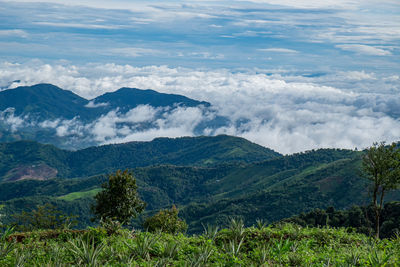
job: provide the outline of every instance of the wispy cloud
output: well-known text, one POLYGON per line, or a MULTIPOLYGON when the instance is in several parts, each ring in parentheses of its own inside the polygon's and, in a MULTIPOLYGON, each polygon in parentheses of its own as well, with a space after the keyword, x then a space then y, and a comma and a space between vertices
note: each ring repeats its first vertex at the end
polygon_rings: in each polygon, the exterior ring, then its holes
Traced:
POLYGON ((263 49, 258 49, 258 51, 266 52, 281 53, 288 53, 292 54, 294 53, 298 53, 298 51, 292 49, 282 48, 267 48, 263 49))
POLYGON ((362 54, 378 56, 387 56, 392 54, 390 51, 379 48, 372 46, 357 44, 343 44, 339 45, 336 45, 336 47, 340 48, 340 49, 357 53, 362 54))
POLYGON ((368 57, 376 55, 386 55, 385 62, 374 59, 373 66, 390 64, 400 70, 400 65, 395 58, 399 50, 383 48, 397 45, 400 40, 399 8, 399 4, 392 0, 376 1, 347 0, 333 1, 278 1, 274 0, 232 1, 228 5, 223 1, 193 1, 189 3, 180 3, 172 1, 91 1, 63 1, 49 0, 44 3, 33 1, 18 1, 8 2, 0 0, 3 8, 0 12, 0 16, 8 17, 4 25, 5 29, 0 36, 4 46, 0 44, 0 56, 10 60, 17 58, 24 60, 35 58, 46 60, 61 59, 84 62, 95 58, 102 62, 130 63, 133 56, 137 65, 155 65, 217 67, 259 67, 266 68, 273 66, 300 68, 320 68, 321 62, 330 67, 346 70, 364 67, 368 57), (273 57, 265 60, 265 52, 291 53, 291 57, 273 57), (347 51, 357 51, 361 56, 349 59, 347 51), (307 47, 307 55, 292 51, 305 51, 307 47), (154 55, 147 58, 141 55, 154 55), (14 45, 19 49, 11 49, 14 45), (19 39, 15 36, 25 37, 19 39))
POLYGON ((55 27, 75 28, 88 29, 119 29, 123 27, 116 25, 111 25, 91 24, 76 23, 60 22, 34 22, 34 24, 46 26, 55 27))
POLYGON ((118 54, 123 55, 130 57, 138 57, 148 55, 153 55, 162 54, 163 52, 159 50, 153 49, 144 48, 136 47, 127 47, 123 48, 114 48, 109 50, 110 53, 118 54))
POLYGON ((0 30, 0 37, 12 36, 23 37, 21 38, 26 38, 28 37, 28 33, 26 31, 19 29, 12 29, 10 30, 0 30))
POLYGON ((89 101, 88 104, 87 104, 84 106, 90 108, 105 107, 109 105, 109 103, 94 103, 94 101, 89 101))

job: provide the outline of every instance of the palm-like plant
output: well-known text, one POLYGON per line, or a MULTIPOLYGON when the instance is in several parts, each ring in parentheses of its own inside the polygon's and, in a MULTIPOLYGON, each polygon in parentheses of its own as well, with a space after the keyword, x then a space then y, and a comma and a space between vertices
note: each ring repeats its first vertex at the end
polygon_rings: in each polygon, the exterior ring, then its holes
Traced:
POLYGON ((5 231, 0 237, 0 258, 2 258, 8 255, 14 249, 15 245, 15 241, 13 240, 9 240, 11 233, 12 235, 13 229, 14 228, 9 228, 5 230, 5 231))
POLYGON ((70 246, 69 250, 75 257, 78 263, 79 264, 83 264, 91 267, 95 266, 99 266, 100 263, 99 258, 101 253, 105 247, 105 243, 96 244, 94 238, 87 237, 86 239, 80 238, 69 242, 70 246))
POLYGON ((128 247, 133 255, 134 256, 138 256, 144 259, 148 260, 150 257, 150 253, 152 250, 154 245, 158 240, 160 238, 160 234, 151 234, 147 232, 145 232, 140 235, 137 236, 136 241, 134 245, 132 245, 126 242, 124 242, 128 247))
POLYGON ((202 225, 204 230, 203 235, 204 237, 213 241, 214 241, 218 233, 219 228, 220 227, 216 226, 209 224, 208 223, 206 227, 203 223, 202 225))

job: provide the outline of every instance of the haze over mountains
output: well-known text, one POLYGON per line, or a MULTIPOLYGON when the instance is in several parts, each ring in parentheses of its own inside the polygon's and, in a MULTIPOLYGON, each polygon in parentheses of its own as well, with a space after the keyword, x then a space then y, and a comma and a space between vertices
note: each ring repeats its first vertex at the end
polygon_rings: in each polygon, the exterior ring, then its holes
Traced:
MULTIPOLYGON (((33 86, 28 86, 5 90, 0 92, 0 141, 31 140, 53 144, 63 148, 72 149, 82 148, 105 143, 110 143, 141 139, 138 135, 143 134, 143 131, 161 131, 155 135, 164 136, 177 135, 176 131, 186 134, 206 135, 213 134, 219 127, 229 124, 227 119, 217 115, 208 102, 194 100, 180 95, 159 93, 152 90, 143 90, 132 88, 123 88, 111 93, 106 93, 89 101, 71 92, 50 84, 38 84, 33 86), (192 122, 189 126, 185 123, 185 117, 189 117, 192 122)), ((146 139, 152 139, 151 135, 146 139)))

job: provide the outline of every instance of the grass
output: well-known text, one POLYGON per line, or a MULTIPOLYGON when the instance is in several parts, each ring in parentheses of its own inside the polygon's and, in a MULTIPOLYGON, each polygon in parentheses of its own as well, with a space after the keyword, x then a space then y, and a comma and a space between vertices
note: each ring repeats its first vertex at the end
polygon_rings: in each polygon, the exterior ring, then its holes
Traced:
POLYGON ((65 195, 58 197, 58 199, 68 201, 73 201, 82 198, 93 198, 96 194, 102 190, 101 188, 96 188, 91 190, 85 191, 73 192, 66 195, 65 195))
POLYGON ((254 227, 244 228, 241 220, 231 221, 230 227, 217 231, 215 227, 206 227, 207 231, 202 235, 189 236, 182 234, 172 235, 164 233, 151 233, 122 229, 113 235, 109 235, 103 228, 91 228, 79 235, 64 235, 53 238, 42 238, 44 232, 34 232, 21 242, 10 241, 6 238, 1 238, 0 247, 4 247, 3 254, 0 258, 0 266, 153 266, 330 266, 400 266, 400 236, 389 240, 376 240, 361 234, 351 233, 348 229, 316 228, 304 228, 291 224, 264 227, 261 223, 254 227))

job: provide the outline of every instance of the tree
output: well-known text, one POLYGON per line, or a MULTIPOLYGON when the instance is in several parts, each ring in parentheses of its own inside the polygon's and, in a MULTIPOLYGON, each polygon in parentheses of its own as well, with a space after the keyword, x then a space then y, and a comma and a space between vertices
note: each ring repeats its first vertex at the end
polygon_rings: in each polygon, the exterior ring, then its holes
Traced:
POLYGON ((119 170, 114 174, 110 174, 108 182, 104 183, 102 186, 103 190, 98 193, 95 197, 96 203, 92 206, 92 210, 95 216, 95 219, 105 219, 107 218, 118 221, 121 223, 128 223, 131 218, 136 216, 144 210, 146 203, 141 200, 137 191, 136 179, 134 178, 132 173, 127 170, 122 172, 119 170))
POLYGON ((30 231, 42 229, 61 229, 69 227, 77 223, 72 219, 77 216, 70 216, 66 215, 61 211, 57 209, 54 205, 47 203, 44 205, 38 205, 36 209, 28 212, 27 211, 23 211, 19 214, 12 215, 14 222, 13 224, 15 225, 17 230, 24 231, 30 231))
POLYGON ((397 189, 400 185, 400 151, 394 142, 391 146, 386 146, 384 142, 380 143, 374 143, 371 147, 367 149, 367 152, 363 158, 362 163, 362 168, 365 175, 372 183, 372 204, 374 208, 376 226, 375 227, 376 238, 379 238, 380 218, 385 194, 391 190, 397 189))
POLYGON ((181 232, 185 232, 187 228, 187 223, 178 217, 178 210, 174 204, 171 209, 160 210, 158 213, 153 216, 146 219, 143 225, 145 229, 151 232, 161 231, 164 232, 174 234, 181 232))

